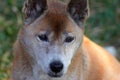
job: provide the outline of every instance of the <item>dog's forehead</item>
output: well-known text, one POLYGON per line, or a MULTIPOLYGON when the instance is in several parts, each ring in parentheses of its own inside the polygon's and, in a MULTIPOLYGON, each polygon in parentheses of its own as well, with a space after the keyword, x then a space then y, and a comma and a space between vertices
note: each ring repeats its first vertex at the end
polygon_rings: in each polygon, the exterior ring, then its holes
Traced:
POLYGON ((59 30, 56 32, 66 30, 69 31, 73 30, 72 29, 71 27, 73 26, 72 21, 71 22, 69 14, 67 10, 67 5, 61 2, 57 1, 52 1, 54 2, 49 2, 48 5, 48 9, 45 17, 45 21, 50 23, 48 24, 52 26, 50 27, 54 30, 58 29, 56 30, 59 30))
POLYGON ((49 2, 48 5, 48 10, 46 11, 45 20, 50 26, 51 29, 56 32, 62 31, 64 29, 67 22, 67 14, 66 7, 63 3, 56 1, 51 2, 53 3, 49 2))
POLYGON ((42 27, 51 30, 53 33, 54 31, 55 36, 60 36, 61 32, 66 32, 64 31, 69 32, 71 32, 73 30, 70 22, 67 10, 66 5, 60 2, 56 1, 51 3, 50 1, 48 4, 48 9, 46 11, 44 18, 42 20, 42 25, 39 25, 42 27), (42 26, 43 25, 45 26, 42 26))
POLYGON ((60 36, 58 35, 65 30, 67 25, 66 26, 67 20, 67 19, 66 15, 54 13, 48 12, 45 17, 45 23, 47 23, 50 30, 56 34, 56 36, 60 36))
POLYGON ((41 19, 41 15, 40 18, 34 23, 36 24, 31 27, 32 28, 30 29, 35 31, 35 35, 36 34, 43 30, 44 31, 49 31, 54 32, 54 37, 57 38, 62 35, 61 34, 61 33, 66 32, 70 32, 74 31, 74 27, 70 19, 68 14, 66 5, 65 4, 58 1, 54 1, 51 3, 52 2, 48 2, 48 8, 43 15, 44 15, 41 19))
POLYGON ((57 0, 58 1, 55 0, 53 1, 48 1, 48 7, 47 8, 49 12, 56 13, 62 13, 62 14, 66 12, 67 8, 66 10, 67 6, 68 5, 64 3, 57 0))

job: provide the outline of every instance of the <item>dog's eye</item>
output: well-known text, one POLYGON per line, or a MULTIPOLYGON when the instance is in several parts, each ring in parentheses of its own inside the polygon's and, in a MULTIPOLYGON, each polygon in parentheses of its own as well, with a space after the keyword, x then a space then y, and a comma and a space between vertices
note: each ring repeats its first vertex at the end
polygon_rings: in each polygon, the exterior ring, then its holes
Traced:
POLYGON ((74 40, 74 37, 69 36, 67 37, 66 38, 64 42, 70 43, 71 42, 74 40))
POLYGON ((46 34, 42 34, 37 36, 39 40, 43 41, 48 42, 48 38, 46 34))

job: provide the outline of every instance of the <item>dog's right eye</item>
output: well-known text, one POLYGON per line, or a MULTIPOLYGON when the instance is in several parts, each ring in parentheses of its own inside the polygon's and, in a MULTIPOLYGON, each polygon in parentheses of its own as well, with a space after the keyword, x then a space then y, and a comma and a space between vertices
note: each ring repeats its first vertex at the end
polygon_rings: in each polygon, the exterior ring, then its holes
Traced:
POLYGON ((47 35, 45 34, 40 34, 42 35, 38 35, 37 38, 42 41, 48 42, 49 41, 47 35))
POLYGON ((65 40, 64 42, 70 43, 71 42, 74 40, 74 37, 70 36, 68 36, 65 40))

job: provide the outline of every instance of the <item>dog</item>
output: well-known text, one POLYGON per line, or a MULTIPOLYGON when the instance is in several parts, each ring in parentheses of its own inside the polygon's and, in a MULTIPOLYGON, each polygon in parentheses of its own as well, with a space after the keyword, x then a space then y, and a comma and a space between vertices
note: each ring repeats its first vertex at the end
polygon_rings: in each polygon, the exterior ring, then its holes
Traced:
POLYGON ((72 0, 68 3, 64 3, 60 1, 56 0, 26 0, 23 7, 24 21, 25 22, 23 26, 20 30, 16 41, 14 45, 14 57, 12 71, 12 80, 120 80, 120 65, 119 63, 116 59, 100 46, 93 42, 84 35, 84 25, 86 21, 86 20, 89 16, 89 5, 87 0, 72 0))

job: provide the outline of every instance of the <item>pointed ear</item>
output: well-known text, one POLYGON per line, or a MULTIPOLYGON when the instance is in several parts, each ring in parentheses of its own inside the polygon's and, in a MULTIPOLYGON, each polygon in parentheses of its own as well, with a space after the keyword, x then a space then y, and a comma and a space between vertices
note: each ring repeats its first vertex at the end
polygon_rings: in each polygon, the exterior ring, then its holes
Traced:
POLYGON ((47 7, 47 3, 46 0, 26 0, 24 4, 23 11, 24 16, 25 20, 25 24, 29 24, 37 18, 45 11, 47 7))
POLYGON ((80 24, 81 22, 85 22, 84 21, 88 16, 89 11, 88 8, 89 10, 88 5, 88 0, 70 0, 69 4, 68 5, 68 9, 67 7, 69 14, 70 12, 70 16, 74 19, 74 21, 78 23, 76 24, 80 24))

